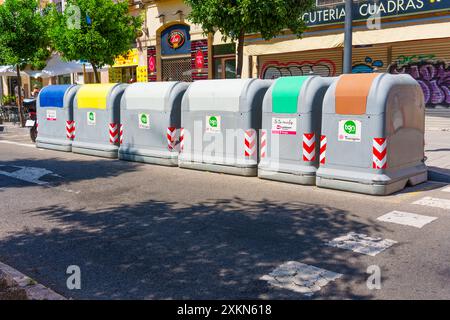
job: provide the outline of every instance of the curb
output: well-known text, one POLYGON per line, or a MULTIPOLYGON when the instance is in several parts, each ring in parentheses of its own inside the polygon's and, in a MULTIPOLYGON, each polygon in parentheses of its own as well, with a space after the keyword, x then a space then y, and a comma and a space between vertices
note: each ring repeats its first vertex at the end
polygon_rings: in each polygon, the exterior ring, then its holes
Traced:
POLYGON ((450 183, 450 175, 433 169, 428 168, 428 180, 439 182, 448 183, 450 183))
POLYGON ((65 300, 67 299, 48 288, 34 281, 34 280, 15 269, 7 265, 0 262, 0 300, 4 299, 11 300, 65 300), (4 294, 2 289, 7 289, 4 294))

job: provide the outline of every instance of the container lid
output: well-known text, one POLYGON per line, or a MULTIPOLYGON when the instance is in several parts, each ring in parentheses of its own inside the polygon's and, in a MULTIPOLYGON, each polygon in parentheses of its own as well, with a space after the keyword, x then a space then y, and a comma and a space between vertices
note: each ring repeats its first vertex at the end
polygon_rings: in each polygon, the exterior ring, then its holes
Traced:
POLYGON ((247 91, 251 83, 257 79, 229 79, 225 80, 207 80, 194 82, 190 87, 188 91, 187 96, 190 111, 209 111, 213 110, 233 112, 238 112, 244 107, 240 105, 241 101, 241 97, 245 97, 247 95, 247 91))
POLYGON ((174 87, 182 82, 152 82, 150 83, 136 83, 129 85, 124 94, 124 98, 126 103, 126 109, 130 110, 135 109, 146 109, 158 111, 162 111, 170 109, 173 106, 169 106, 171 93, 174 87))
POLYGON ((39 107, 49 107, 64 108, 64 96, 66 92, 72 85, 50 85, 45 87, 40 91, 39 96, 39 107))
POLYGON ((335 110, 336 114, 349 115, 361 115, 366 114, 367 100, 373 81, 381 74, 373 73, 366 74, 345 74, 340 76, 337 83, 335 93, 335 110))
POLYGON ((300 93, 302 87, 306 80, 310 78, 309 76, 297 76, 293 77, 284 77, 277 79, 274 85, 272 93, 272 113, 286 113, 288 114, 297 113, 300 93))
POLYGON ((97 109, 106 109, 107 105, 108 97, 114 86, 117 86, 117 84, 87 84, 80 87, 77 96, 77 107, 80 109, 86 108, 97 109))

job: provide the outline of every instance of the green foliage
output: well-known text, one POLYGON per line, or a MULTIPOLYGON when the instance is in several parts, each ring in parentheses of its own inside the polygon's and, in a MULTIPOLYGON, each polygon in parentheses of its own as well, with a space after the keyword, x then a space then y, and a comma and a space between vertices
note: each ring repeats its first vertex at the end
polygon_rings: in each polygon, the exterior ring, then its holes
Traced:
POLYGON ((15 102, 15 96, 13 95, 5 95, 2 97, 1 104, 3 105, 7 105, 16 103, 15 102))
POLYGON ((8 65, 18 65, 22 67, 29 64, 38 69, 45 67, 46 60, 49 56, 49 39, 46 34, 48 18, 45 12, 39 10, 38 0, 5 0, 4 4, 0 6, 0 63, 8 65))
POLYGON ((192 9, 189 18, 192 22, 201 25, 204 31, 208 33, 213 33, 218 30, 223 34, 225 39, 230 38, 237 41, 241 33, 260 33, 263 38, 268 40, 278 35, 285 29, 289 29, 298 36, 301 36, 306 27, 302 18, 303 14, 313 8, 315 0, 206 0, 184 0, 192 9))
POLYGON ((128 14, 128 1, 98 0, 68 0, 64 13, 58 13, 55 8, 51 12, 51 27, 49 32, 54 48, 61 53, 66 60, 87 60, 96 68, 109 64, 113 65, 115 57, 124 54, 130 49, 138 31, 143 23, 141 17, 134 17, 128 14))

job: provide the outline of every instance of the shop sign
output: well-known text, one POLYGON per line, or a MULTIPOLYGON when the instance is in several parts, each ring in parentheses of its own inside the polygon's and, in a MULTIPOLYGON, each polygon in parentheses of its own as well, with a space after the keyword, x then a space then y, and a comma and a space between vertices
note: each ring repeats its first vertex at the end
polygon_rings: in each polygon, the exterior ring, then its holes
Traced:
POLYGON ((156 72, 156 63, 155 58, 153 55, 149 57, 148 62, 148 69, 150 73, 152 73, 156 72))
POLYGON ((191 50, 190 31, 190 27, 186 25, 173 25, 162 31, 161 36, 161 55, 165 56, 169 55, 190 54, 191 50))
POLYGON ((171 48, 176 50, 184 45, 186 38, 186 37, 182 30, 172 30, 169 34, 167 39, 168 41, 168 43, 171 48))
POLYGON ((205 58, 202 50, 200 49, 199 49, 196 54, 195 57, 195 63, 196 69, 200 70, 204 68, 205 60, 205 58))
POLYGON ((139 57, 138 50, 136 49, 131 49, 126 55, 122 56, 118 56, 115 60, 113 67, 120 67, 137 66, 139 61, 139 57))
MULTIPOLYGON (((363 21, 373 17, 391 17, 404 16, 429 12, 445 11, 450 9, 450 1, 446 0, 366 0, 366 1, 353 2, 353 7, 354 21, 363 21)), ((304 14, 303 19, 308 26, 313 26, 344 23, 345 19, 345 4, 341 3, 333 7, 319 7, 312 11, 304 14)))

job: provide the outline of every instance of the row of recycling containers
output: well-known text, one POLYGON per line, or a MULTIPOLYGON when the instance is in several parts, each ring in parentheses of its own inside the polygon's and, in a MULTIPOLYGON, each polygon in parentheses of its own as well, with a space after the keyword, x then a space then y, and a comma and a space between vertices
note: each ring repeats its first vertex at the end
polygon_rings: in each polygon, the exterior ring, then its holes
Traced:
POLYGON ((387 195, 402 189, 409 183, 413 185, 426 181, 427 169, 424 163, 424 134, 425 110, 423 94, 418 83, 409 75, 371 74, 355 74, 329 78, 314 76, 280 78, 274 81, 254 79, 216 80, 199 81, 194 83, 166 82, 123 84, 56 85, 43 88, 38 98, 38 130, 37 147, 147 163, 226 173, 350 191, 378 195, 387 195))

